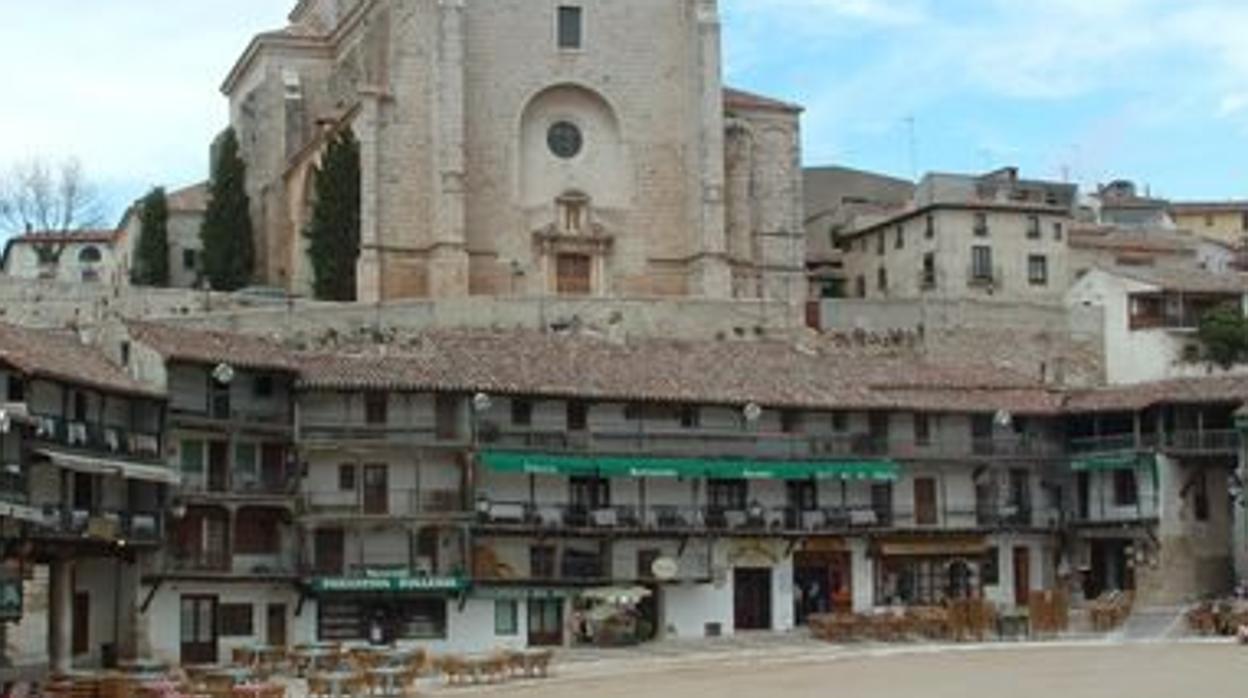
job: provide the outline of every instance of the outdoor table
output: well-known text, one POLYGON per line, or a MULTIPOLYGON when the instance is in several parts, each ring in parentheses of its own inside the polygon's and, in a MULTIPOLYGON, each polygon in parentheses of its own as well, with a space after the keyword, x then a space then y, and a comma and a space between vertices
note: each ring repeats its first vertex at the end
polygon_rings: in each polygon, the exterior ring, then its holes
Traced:
POLYGON ((259 683, 247 683, 234 686, 231 690, 232 695, 242 698, 258 698, 266 690, 266 685, 259 683))
POLYGON ((234 687, 246 682, 254 677, 254 672, 251 668, 241 667, 220 667, 207 671, 205 675, 210 678, 219 678, 228 679, 234 687))
POLYGON ((376 668, 369 670, 368 674, 379 679, 382 687, 384 696, 399 696, 402 692, 398 682, 408 671, 407 667, 393 666, 376 668))
POLYGON ((277 663, 285 652, 285 647, 275 646, 259 645, 246 648, 252 653, 254 662, 263 665, 271 665, 277 663))
POLYGON ((339 657, 339 652, 335 649, 313 647, 295 650, 292 654, 296 659, 301 668, 306 671, 315 671, 332 669, 328 664, 339 657))
POLYGON ((329 685, 330 689, 330 693, 333 698, 340 698, 345 695, 343 688, 345 684, 356 678, 357 673, 349 671, 330 671, 315 674, 312 678, 323 681, 329 685))

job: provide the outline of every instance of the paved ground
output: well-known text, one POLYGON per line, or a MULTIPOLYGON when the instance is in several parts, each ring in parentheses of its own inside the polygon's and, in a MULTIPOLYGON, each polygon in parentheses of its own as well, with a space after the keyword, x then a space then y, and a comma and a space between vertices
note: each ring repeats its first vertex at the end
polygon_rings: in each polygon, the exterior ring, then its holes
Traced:
POLYGON ((768 698, 807 698, 842 695, 863 698, 906 696, 937 698, 1097 698, 1120 696, 1150 698, 1243 696, 1248 685, 1248 649, 1227 643, 1129 644, 1102 642, 947 647, 833 648, 790 642, 772 646, 699 648, 662 647, 655 652, 596 658, 584 654, 566 658, 553 680, 464 689, 435 689, 436 694, 484 694, 522 698, 627 697, 731 698, 737 696, 764 696, 768 698))

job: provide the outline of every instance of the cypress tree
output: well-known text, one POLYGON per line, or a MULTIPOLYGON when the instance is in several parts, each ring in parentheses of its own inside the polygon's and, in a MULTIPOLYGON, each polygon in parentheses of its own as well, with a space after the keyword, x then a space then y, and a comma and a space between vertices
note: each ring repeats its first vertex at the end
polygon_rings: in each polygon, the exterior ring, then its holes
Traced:
POLYGON ((140 202, 140 230, 132 272, 132 284, 157 287, 167 287, 170 281, 168 230, 168 204, 164 189, 158 187, 150 191, 140 202))
POLYGON ((358 142, 349 130, 344 130, 329 142, 314 182, 315 202, 311 220, 304 234, 310 240, 308 253, 313 272, 313 289, 315 297, 320 300, 351 302, 356 299, 356 267, 360 252, 360 150, 358 142))
POLYGON ((203 273, 215 291, 234 291, 248 285, 253 279, 255 260, 254 234, 250 214, 250 202, 245 190, 246 166, 239 153, 239 144, 234 130, 230 127, 219 137, 215 145, 209 192, 210 197, 201 232, 203 247, 203 273))

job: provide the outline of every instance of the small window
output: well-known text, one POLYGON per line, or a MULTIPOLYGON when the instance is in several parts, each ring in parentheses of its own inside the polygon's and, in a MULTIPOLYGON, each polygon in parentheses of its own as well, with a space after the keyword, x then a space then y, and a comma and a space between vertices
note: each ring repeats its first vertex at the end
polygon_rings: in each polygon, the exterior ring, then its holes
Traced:
POLYGON ((516 399, 511 402, 511 421, 513 426, 522 427, 530 427, 532 423, 533 404, 530 400, 516 399))
POLYGON ((88 418, 88 402, 86 394, 82 392, 75 392, 73 400, 73 417, 75 422, 86 422, 88 418))
POLYGON ((519 633, 518 618, 518 601, 509 599, 500 599, 495 601, 495 636, 514 636, 519 633))
POLYGON ((123 366, 129 366, 131 358, 131 343, 128 341, 122 341, 120 344, 120 348, 121 362, 123 366))
POLYGON ((930 214, 926 216, 925 223, 925 239, 933 239, 935 235, 935 217, 930 214))
POLYGON ((1039 216, 1035 215, 1030 215, 1027 220, 1027 239, 1039 239, 1041 236, 1041 222, 1039 216))
POLYGON ((583 11, 581 7, 564 5, 558 7, 558 48, 565 50, 573 50, 582 48, 583 38, 583 11))
POLYGON ((371 392, 365 394, 365 420, 368 425, 385 425, 388 421, 388 406, 389 394, 382 392, 371 392))
POLYGON ((274 378, 270 375, 259 375, 254 378, 253 388, 255 397, 262 398, 269 398, 273 396, 274 392, 274 378))
POLYGON ((864 276, 860 275, 856 277, 855 284, 856 296, 859 298, 866 298, 867 294, 866 281, 864 276))
POLYGON ((219 636, 224 637, 250 637, 254 635, 253 628, 253 606, 249 604, 221 604, 218 609, 219 636))
POLYGON ((679 419, 681 427, 685 429, 695 429, 700 427, 700 411, 699 407, 686 405, 679 408, 679 419))
POLYGON ((79 263, 90 264, 94 264, 99 263, 102 259, 102 254, 98 248, 93 246, 88 246, 81 250, 78 256, 79 263))
POLYGON ((1136 474, 1135 470, 1116 470, 1113 476, 1114 499, 1115 505, 1121 507, 1136 506, 1138 502, 1138 491, 1136 474))
POLYGON ((1028 259, 1028 275, 1029 283, 1033 286, 1048 286, 1048 274, 1047 257, 1043 255, 1031 255, 1028 259))
POLYGON ((797 410, 785 410, 780 413, 781 427, 782 434, 795 434, 800 433, 803 429, 804 420, 802 412, 797 410))
POLYGON ((887 292, 888 288, 888 277, 886 268, 880 267, 877 272, 877 287, 882 292, 887 292))
POLYGON ((192 475, 202 474, 204 470, 205 458, 205 445, 203 441, 195 440, 183 440, 180 445, 180 463, 182 473, 192 475))
POLYGON ((978 212, 974 214, 974 235, 982 237, 987 237, 989 233, 988 221, 987 214, 983 212, 978 212))
POLYGON ((884 231, 881 231, 877 236, 877 256, 884 256, 886 252, 886 235, 884 231))
POLYGON ((1063 223, 1059 221, 1053 224, 1053 236, 1055 241, 1062 241, 1064 236, 1064 228, 1063 223))
MULTIPOLYGON (((559 121, 551 126, 547 135, 547 141, 548 147, 555 156, 561 159, 569 160, 579 155, 584 145, 584 137, 579 127, 569 121, 559 121)), ((583 216, 585 200, 569 200, 559 202, 564 212, 561 218, 564 223, 564 231, 578 231, 581 227, 579 223, 583 216)))
POLYGON ((972 281, 977 282, 990 282, 994 279, 992 260, 992 248, 985 246, 974 246, 972 249, 972 266, 971 273, 972 281))
POLYGON ((16 375, 9 375, 7 381, 7 398, 9 402, 16 403, 21 403, 25 402, 25 384, 22 378, 16 375))
POLYGON ((905 248, 904 226, 898 225, 895 231, 895 249, 901 250, 905 248))
POLYGON ((198 264, 198 254, 196 250, 187 249, 182 251, 182 264, 185 271, 196 271, 198 264))
POLYGON ((572 401, 567 403, 566 410, 566 415, 567 429, 570 431, 585 431, 588 427, 588 407, 587 403, 580 401, 572 401))
POLYGON ((923 289, 934 289, 937 285, 936 258, 935 253, 928 253, 924 255, 922 272, 921 277, 921 285, 923 289))
POLYGON ((355 491, 357 486, 356 475, 356 466, 353 464, 340 464, 338 470, 338 489, 343 492, 355 491))
POLYGON ((931 442, 931 432, 930 415, 922 413, 916 413, 914 416, 914 437, 916 446, 929 446, 931 442))

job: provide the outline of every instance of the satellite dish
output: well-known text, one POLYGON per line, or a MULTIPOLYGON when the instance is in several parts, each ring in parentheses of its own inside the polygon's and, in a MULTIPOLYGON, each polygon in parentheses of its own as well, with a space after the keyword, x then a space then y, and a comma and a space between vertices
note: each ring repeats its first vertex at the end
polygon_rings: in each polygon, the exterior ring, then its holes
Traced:
POLYGON ((669 557, 659 557, 653 561, 651 568, 651 572, 656 579, 662 581, 669 581, 676 578, 679 573, 679 566, 676 560, 669 557))
POLYGON ((1014 418, 1012 414, 1005 410, 999 410, 994 417, 996 424, 1002 427, 1009 427, 1013 425, 1014 418))
POLYGON ((227 385, 231 383, 235 377, 235 371, 232 366, 222 363, 216 366, 212 372, 212 376, 216 382, 223 385, 227 385))

